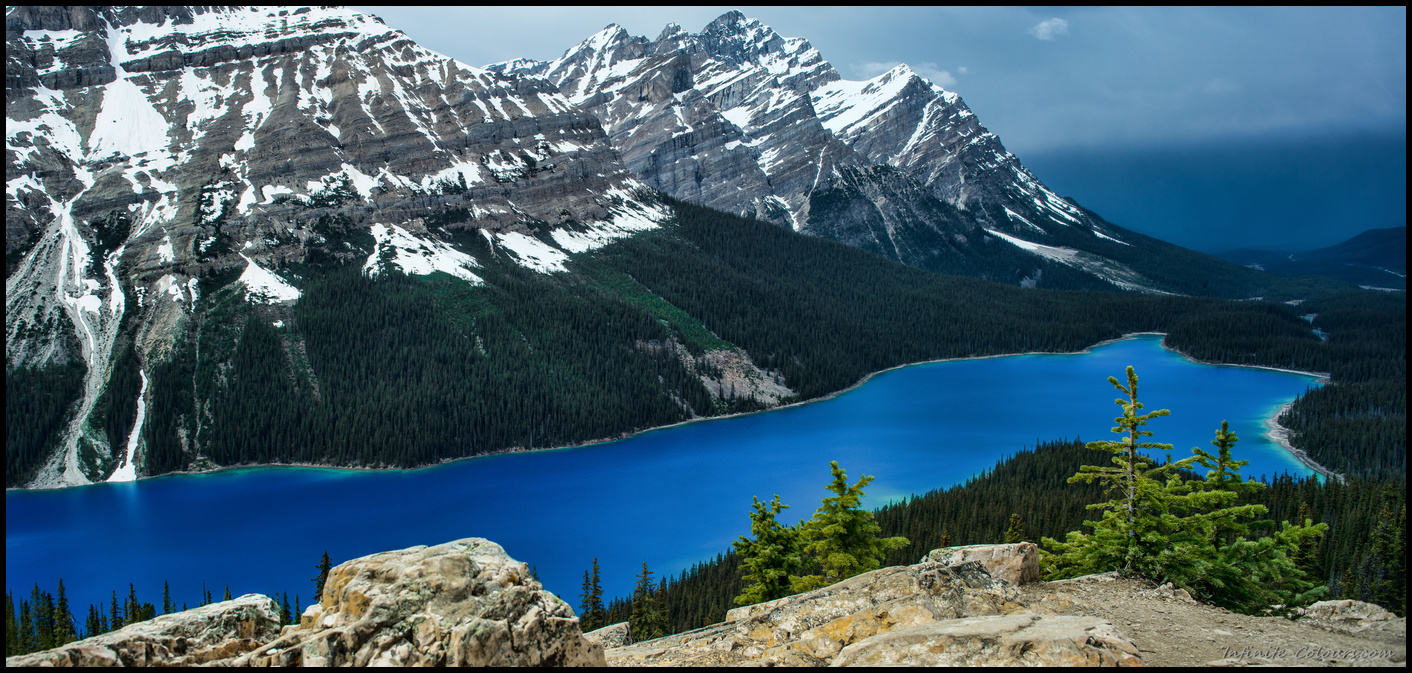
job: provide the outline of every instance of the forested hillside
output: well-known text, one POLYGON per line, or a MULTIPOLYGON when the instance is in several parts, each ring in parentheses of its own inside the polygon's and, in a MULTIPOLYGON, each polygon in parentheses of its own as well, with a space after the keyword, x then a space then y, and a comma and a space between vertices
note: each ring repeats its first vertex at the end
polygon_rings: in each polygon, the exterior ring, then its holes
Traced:
MULTIPOLYGON (((560 446, 595 440, 691 418, 769 406, 754 397, 707 391, 707 351, 739 350, 764 372, 778 376, 798 400, 815 398, 848 387, 873 371, 922 360, 1033 351, 1073 351, 1133 331, 1167 331, 1167 344, 1202 360, 1331 372, 1334 384, 1302 397, 1287 416, 1297 444, 1334 471, 1367 475, 1401 474, 1405 469, 1405 298, 1358 290, 1313 296, 1300 304, 1106 292, 1030 289, 920 271, 846 245, 672 201, 675 223, 570 259, 567 273, 540 274, 507 260, 477 236, 441 234, 483 261, 477 286, 443 274, 408 277, 392 271, 372 278, 344 258, 317 256, 279 271, 304 294, 294 306, 248 303, 233 270, 206 275, 191 319, 159 361, 142 363, 151 379, 140 463, 148 474, 242 464, 297 463, 405 467, 510 449, 560 446)), ((18 485, 43 461, 78 392, 81 364, 61 368, 7 372, 7 391, 42 383, 46 392, 23 405, 7 403, 7 484, 18 485)), ((136 413, 137 361, 120 357, 92 433, 122 443, 136 413)), ((370 237, 328 226, 332 243, 371 253, 370 237)), ((96 460, 85 468, 100 479, 116 466, 96 460)))

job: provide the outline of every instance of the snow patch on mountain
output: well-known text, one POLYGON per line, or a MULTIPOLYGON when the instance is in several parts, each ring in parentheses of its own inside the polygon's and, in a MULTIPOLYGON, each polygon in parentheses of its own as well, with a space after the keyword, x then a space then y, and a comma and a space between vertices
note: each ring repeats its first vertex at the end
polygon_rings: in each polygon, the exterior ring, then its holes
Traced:
POLYGON ((294 301, 298 299, 301 293, 286 281, 268 270, 264 269, 243 253, 239 255, 249 264, 238 280, 242 284, 247 288, 246 298, 253 303, 263 303, 270 304, 294 301))
POLYGON ((394 265, 406 275, 426 275, 440 271, 474 284, 482 284, 482 280, 470 270, 481 266, 474 258, 453 248, 444 242, 419 237, 396 225, 378 224, 372 225, 371 231, 376 242, 372 253, 363 267, 363 272, 372 278, 378 276, 386 263, 394 265))

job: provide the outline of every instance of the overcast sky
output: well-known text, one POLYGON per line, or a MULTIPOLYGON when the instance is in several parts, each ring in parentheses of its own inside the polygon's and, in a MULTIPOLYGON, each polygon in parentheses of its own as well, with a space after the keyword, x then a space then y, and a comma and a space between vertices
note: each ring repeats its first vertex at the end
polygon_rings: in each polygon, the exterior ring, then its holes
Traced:
MULTIPOLYGON (((1329 172, 1316 166, 1331 162, 1370 173, 1347 178, 1365 186, 1399 170, 1405 179, 1406 81, 1406 8, 1121 8, 1027 9, 1018 8, 740 7, 747 16, 758 18, 786 37, 805 37, 848 79, 866 79, 903 62, 945 88, 958 92, 986 126, 1048 184, 1118 223, 1201 249, 1219 249, 1195 220, 1214 221, 1198 212, 1153 214, 1156 202, 1140 198, 1156 186, 1168 188, 1173 177, 1151 167, 1151 153, 1185 154, 1184 167, 1207 165, 1214 193, 1203 193, 1201 209, 1225 210, 1223 198, 1251 200, 1245 184, 1260 175, 1222 174, 1265 170, 1243 148, 1324 143, 1327 156, 1309 156, 1309 171, 1294 174, 1284 165, 1285 184, 1306 198, 1329 172), (1376 156, 1346 155, 1355 149, 1331 138, 1355 137, 1359 152, 1375 151, 1376 156), (1108 180, 1089 180, 1084 167, 1106 170, 1108 180), (1113 157, 1107 165, 1094 161, 1095 155, 1113 157), (1140 159, 1130 170, 1117 164, 1140 159)), ((515 58, 552 59, 611 22, 652 39, 671 21, 694 33, 731 7, 444 8, 363 7, 428 47, 474 66, 515 58)), ((1373 209, 1339 223, 1281 220, 1288 230, 1281 240, 1326 245, 1370 227, 1405 225, 1405 181, 1394 188, 1365 189, 1360 207, 1373 209)), ((1339 213, 1343 206, 1332 202, 1326 210, 1339 213)), ((1230 223, 1211 229, 1230 232, 1230 223)))

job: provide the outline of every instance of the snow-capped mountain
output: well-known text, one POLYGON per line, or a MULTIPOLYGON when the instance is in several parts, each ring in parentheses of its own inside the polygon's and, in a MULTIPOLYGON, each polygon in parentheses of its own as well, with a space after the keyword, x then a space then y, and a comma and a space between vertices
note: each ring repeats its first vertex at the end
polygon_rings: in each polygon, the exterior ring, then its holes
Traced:
POLYGON ((493 71, 547 77, 574 104, 598 117, 630 169, 649 185, 678 198, 787 225, 796 230, 839 240, 921 267, 1012 282, 1038 280, 1043 270, 1067 269, 1127 289, 1154 289, 1159 286, 1105 252, 1129 244, 1126 235, 1043 186, 957 96, 901 65, 868 81, 847 81, 803 38, 784 38, 759 21, 732 10, 693 35, 672 23, 654 40, 633 36, 613 24, 548 63, 520 60, 486 66, 493 71))
POLYGON ((85 483, 101 471, 83 457, 119 447, 95 429, 95 406, 107 387, 117 350, 131 343, 141 362, 162 360, 180 337, 209 276, 236 275, 248 301, 285 306, 300 297, 297 280, 283 265, 318 258, 361 265, 370 276, 390 264, 411 275, 440 270, 476 283, 480 260, 447 242, 463 231, 484 239, 482 250, 543 272, 560 271, 567 256, 660 224, 667 211, 637 198, 643 185, 624 169, 599 123, 544 80, 501 74, 466 65, 421 47, 374 17, 338 8, 12 7, 7 9, 6 292, 7 368, 59 364, 77 358, 86 364, 83 399, 39 485, 85 483))

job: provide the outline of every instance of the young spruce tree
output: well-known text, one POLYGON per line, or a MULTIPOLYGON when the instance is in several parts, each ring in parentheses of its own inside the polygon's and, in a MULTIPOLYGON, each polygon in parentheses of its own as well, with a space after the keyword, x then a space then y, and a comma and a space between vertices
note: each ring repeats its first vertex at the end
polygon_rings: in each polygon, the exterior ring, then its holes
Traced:
POLYGON ((637 578, 637 583, 634 590, 631 615, 629 619, 631 635, 635 642, 666 636, 666 614, 657 601, 657 589, 652 580, 652 573, 644 560, 641 573, 637 578))
POLYGON ((880 529, 871 512, 861 508, 863 488, 875 478, 864 474, 855 485, 848 486, 845 473, 834 460, 830 462, 832 482, 826 487, 836 495, 825 498, 813 517, 801 529, 805 550, 817 565, 818 573, 790 578, 791 589, 797 593, 830 585, 851 577, 879 568, 887 552, 910 543, 905 537, 878 538, 880 529))
POLYGON ((1087 506, 1103 513, 1100 521, 1084 521, 1094 533, 1069 532, 1065 543, 1044 537, 1043 544, 1055 553, 1046 557, 1050 580, 1115 570, 1159 582, 1173 582, 1203 599, 1235 611, 1257 612, 1278 604, 1287 608, 1310 601, 1320 593, 1294 562, 1302 544, 1323 533, 1326 525, 1303 521, 1297 526, 1284 522, 1279 533, 1256 540, 1244 539, 1251 527, 1269 523, 1244 521, 1267 513, 1264 505, 1235 505, 1241 495, 1262 488, 1263 484, 1243 481, 1238 471, 1247 461, 1236 461, 1230 453, 1237 439, 1224 422, 1214 441, 1218 456, 1195 448, 1192 457, 1158 466, 1138 448, 1171 449, 1170 445, 1141 441, 1154 433, 1140 429, 1152 418, 1170 414, 1166 409, 1143 414, 1137 396, 1137 377, 1132 367, 1127 368, 1127 386, 1110 376, 1109 381, 1128 398, 1116 400, 1124 410, 1113 429, 1123 440, 1088 443, 1088 448, 1111 452, 1114 467, 1085 466, 1068 481, 1106 482, 1115 498, 1087 506), (1204 479, 1184 481, 1180 472, 1199 462, 1210 469, 1204 479))
POLYGON ((752 539, 741 537, 732 544, 740 559, 740 567, 747 586, 733 601, 739 605, 750 605, 780 598, 793 594, 790 584, 791 577, 803 570, 801 535, 797 527, 781 525, 775 517, 790 506, 781 503, 777 493, 770 503, 762 503, 755 497, 752 507, 754 511, 750 514, 752 539))

